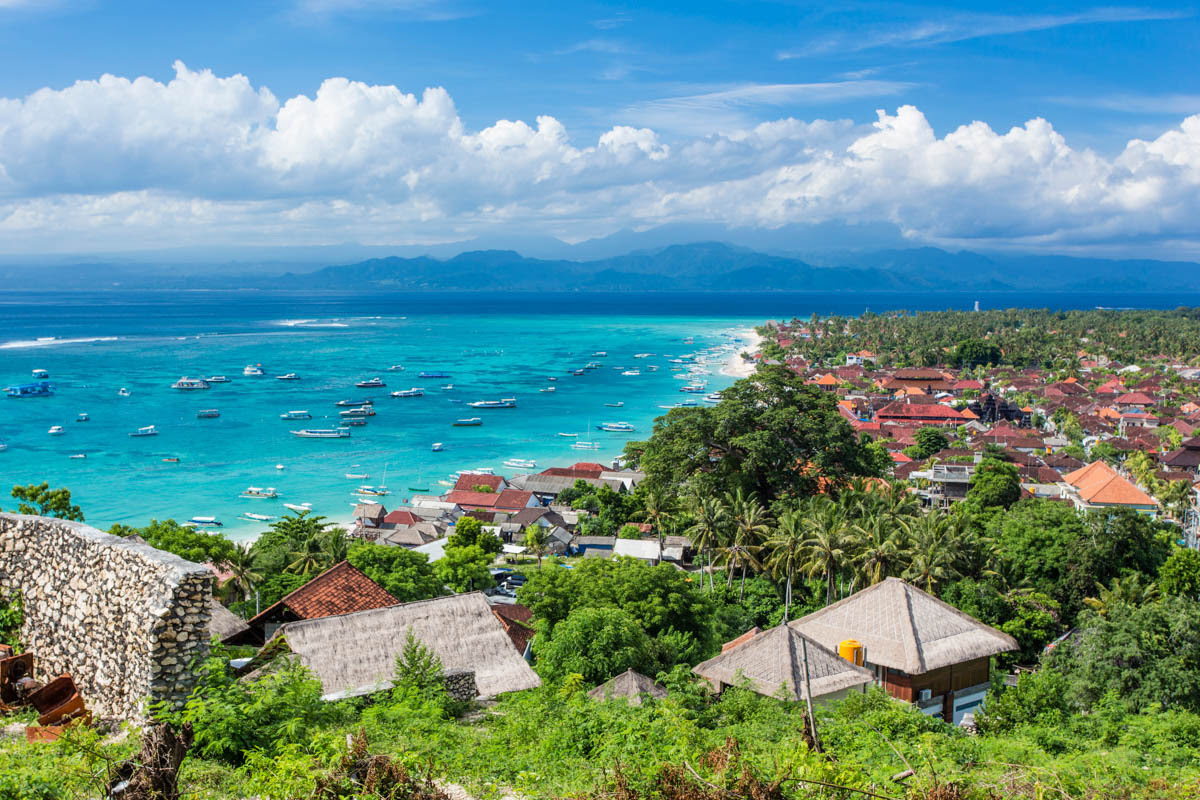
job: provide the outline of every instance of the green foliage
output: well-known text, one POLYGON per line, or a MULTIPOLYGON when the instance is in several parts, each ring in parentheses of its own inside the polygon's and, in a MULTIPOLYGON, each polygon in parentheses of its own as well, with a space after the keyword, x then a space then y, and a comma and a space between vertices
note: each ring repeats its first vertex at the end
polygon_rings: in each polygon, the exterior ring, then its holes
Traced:
POLYGON ((342 705, 322 702, 320 683, 297 661, 281 658, 269 665, 261 675, 251 680, 236 681, 228 671, 226 659, 218 651, 203 664, 201 683, 188 699, 182 711, 172 712, 164 708, 157 709, 158 716, 178 725, 189 721, 193 726, 195 751, 200 755, 236 765, 242 762, 248 752, 256 750, 269 754, 279 753, 286 745, 307 743, 314 727, 331 723, 343 717, 347 710, 342 705))
POLYGON ((1196 600, 1200 600, 1200 552, 1189 548, 1174 547, 1158 574, 1158 588, 1165 595, 1175 595, 1187 597, 1196 600))
POLYGON ((179 524, 173 519, 161 521, 155 519, 147 526, 139 528, 120 527, 119 536, 138 535, 154 548, 170 552, 192 562, 222 565, 228 562, 233 555, 234 544, 220 533, 210 533, 179 524))
MULTIPOLYGON (((257 608, 262 611, 308 582, 308 577, 299 574, 287 572, 281 572, 265 578, 257 587, 258 597, 257 608)), ((246 617, 254 615, 256 606, 255 599, 252 595, 248 600, 231 604, 230 609, 236 613, 246 617)))
POLYGON ((925 427, 917 430, 914 435, 917 451, 916 460, 923 460, 930 457, 935 453, 949 446, 950 440, 940 428, 932 427, 925 427))
POLYGON ((24 620, 24 610, 21 596, 15 592, 10 594, 0 591, 0 644, 8 645, 15 648, 19 646, 19 636, 24 620))
POLYGON ((444 593, 443 582, 437 575, 425 555, 406 548, 386 546, 369 543, 355 543, 350 549, 346 560, 381 586, 400 602, 407 602, 435 597, 444 593))
POLYGON ((545 635, 540 635, 534 640, 537 669, 544 679, 552 681, 561 680, 573 673, 578 673, 591 683, 599 683, 630 668, 643 672, 654 672, 657 664, 650 638, 632 615, 618 608, 606 607, 579 608, 545 635))
POLYGON ((454 532, 448 539, 446 544, 447 548, 458 548, 475 546, 485 553, 495 555, 502 551, 502 542, 494 533, 484 530, 482 523, 478 519, 468 516, 463 516, 455 523, 454 532))
POLYGON ((1079 708, 1088 708, 1112 692, 1129 711, 1137 711, 1153 705, 1200 712, 1200 602, 1182 597, 1171 597, 1138 608, 1119 603, 1103 615, 1088 611, 1082 616, 1077 634, 1054 650, 1049 665, 1070 677, 1069 697, 1079 708))
POLYGON ((444 672, 442 662, 435 652, 415 637, 411 628, 406 631, 404 647, 396 659, 395 677, 394 684, 398 688, 411 690, 428 697, 437 697, 444 694, 444 672))
POLYGON ((629 523, 621 526, 617 533, 618 538, 635 540, 643 538, 643 534, 636 524, 629 523))
POLYGON ((690 635, 705 647, 715 643, 711 623, 713 606, 711 598, 686 574, 669 565, 655 565, 629 558, 585 559, 570 570, 555 564, 530 575, 527 583, 518 590, 518 600, 532 609, 536 619, 546 624, 550 630, 579 610, 599 607, 618 608, 629 613, 652 638, 672 630, 690 635))
POLYGON ((974 513, 980 513, 986 510, 998 508, 1007 509, 1020 499, 1021 491, 1017 468, 1013 465, 994 458, 985 457, 971 476, 966 501, 967 507, 974 513))
POLYGON ((999 346, 979 338, 972 338, 959 342, 954 351, 953 360, 956 365, 962 367, 984 366, 1001 364, 1003 355, 999 346))
POLYGON ((296 561, 295 553, 301 551, 309 541, 320 542, 326 531, 327 525, 324 521, 324 517, 306 512, 296 514, 291 512, 271 524, 270 529, 256 539, 252 548, 255 570, 267 577, 283 572, 296 561))
POLYGON ((591 516, 582 521, 588 528, 587 535, 615 535, 620 527, 643 512, 643 493, 632 494, 617 492, 607 485, 597 488, 582 480, 576 480, 574 485, 558 495, 556 501, 577 510, 587 511, 591 516))
POLYGON ((19 501, 17 511, 22 514, 53 517, 77 521, 85 521, 80 506, 71 504, 71 491, 65 488, 51 489, 47 481, 40 484, 14 485, 11 490, 11 496, 19 501))
POLYGON ((848 483, 853 476, 877 474, 878 465, 845 419, 837 412, 835 398, 811 385, 783 366, 760 367, 753 380, 741 380, 722 392, 723 401, 711 408, 675 408, 656 421, 652 437, 639 449, 638 462, 652 488, 665 489, 690 483, 713 491, 743 489, 749 494, 765 498, 796 498, 815 494, 822 478, 837 485, 848 483))
POLYGON ((476 544, 463 547, 446 546, 443 557, 434 563, 433 568, 437 579, 443 584, 450 587, 456 592, 481 591, 491 587, 494 582, 488 569, 493 561, 493 554, 486 552, 476 544))

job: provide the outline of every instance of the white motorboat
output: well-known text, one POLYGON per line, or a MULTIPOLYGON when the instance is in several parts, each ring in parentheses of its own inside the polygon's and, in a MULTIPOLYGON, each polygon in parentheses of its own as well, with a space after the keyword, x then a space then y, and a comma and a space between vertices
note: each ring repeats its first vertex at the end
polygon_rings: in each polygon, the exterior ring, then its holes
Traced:
POLYGON ((300 380, 300 376, 294 372, 290 372, 283 375, 276 376, 276 380, 289 381, 295 381, 300 380))
POLYGON ((405 367, 399 364, 395 364, 388 367, 388 371, 404 371, 405 367))
POLYGON ((280 463, 275 465, 275 469, 278 470, 284 470, 286 466, 280 463))
POLYGON ((364 480, 369 478, 369 474, 365 473, 345 473, 345 478, 353 480, 364 480))
POLYGON ((0 442, 0 452, 2 452, 8 449, 8 445, 6 443, 0 442))
POLYGON ((218 383, 226 383, 231 381, 227 376, 221 375, 216 375, 214 376, 210 376, 206 379, 209 384, 218 383))
POLYGON ((546 393, 553 393, 556 391, 556 387, 552 386, 550 386, 539 389, 539 392, 546 393))
POLYGON ((620 408, 624 406, 624 401, 617 401, 619 402, 605 403, 606 408, 607 407, 620 408))
POLYGON ((467 405, 473 408, 482 409, 504 409, 515 408, 517 404, 516 398, 503 398, 498 400, 485 400, 470 402, 467 405))
POLYGON ((222 527, 223 523, 210 516, 194 516, 185 523, 185 525, 199 527, 222 527))
POLYGON ((434 442, 431 447, 432 452, 440 452, 444 450, 444 445, 440 442, 434 442))
POLYGON ((640 376, 640 370, 626 370, 621 372, 621 375, 626 376, 640 376))
POLYGON ((284 503, 284 507, 299 514, 305 513, 311 511, 311 503, 296 504, 284 503))
POLYGON ((482 426, 482 418, 475 417, 471 418, 456 419, 451 425, 459 427, 482 426))
POLYGON ((339 412, 339 417, 368 417, 377 415, 372 405, 365 405, 357 408, 349 408, 339 412))
POLYGON ((454 386, 451 382, 451 384, 447 384, 440 387, 441 391, 450 391, 454 390, 454 386))
POLYGON ((33 379, 38 380, 45 380, 49 378, 49 374, 47 370, 39 368, 32 369, 32 375, 33 379))
POLYGON ((305 429, 289 432, 293 435, 302 438, 321 438, 325 439, 334 438, 347 438, 351 436, 351 432, 349 428, 340 427, 331 429, 305 429))
POLYGON ((419 397, 424 395, 424 388, 413 387, 412 388, 405 390, 394 391, 390 393, 390 397, 398 398, 419 397))
POLYGON ((653 353, 640 353, 634 355, 634 358, 642 359, 645 358, 650 357, 654 355, 653 353))
POLYGON ((251 521, 268 521, 274 518, 273 516, 249 512, 245 512, 240 516, 244 519, 251 521))
POLYGON ((260 365, 247 365, 243 370, 243 375, 250 377, 261 377, 265 375, 265 372, 260 365))
POLYGON ((574 438, 578 437, 578 433, 560 432, 557 435, 561 437, 574 438))
POLYGON ((306 410, 290 410, 280 415, 280 418, 284 420, 303 420, 312 419, 312 416, 310 412, 306 410))
POLYGON ((241 498, 270 499, 274 499, 279 496, 277 490, 273 487, 260 488, 251 486, 246 489, 239 495, 241 498))
POLYGON ((635 427, 631 423, 625 422, 606 422, 596 427, 599 430, 609 432, 631 432, 635 431, 635 427))
POLYGON ((386 387, 386 383, 379 377, 374 377, 367 380, 356 382, 355 385, 358 388, 382 388, 386 387))
POLYGON ((517 469, 532 469, 536 467, 536 461, 532 459, 511 458, 503 462, 504 466, 517 469))
POLYGON ((90 421, 90 416, 86 412, 82 412, 77 415, 75 422, 85 422, 90 421))
POLYGON ((203 409, 197 412, 197 417, 202 419, 209 418, 219 418, 220 414, 218 409, 203 409))
POLYGON ((176 382, 172 384, 171 388, 182 390, 206 390, 210 388, 209 384, 206 380, 199 378, 190 378, 185 376, 180 378, 176 382))
POLYGON ((121 387, 118 391, 118 396, 123 397, 127 397, 131 396, 131 391, 125 387, 121 387))
POLYGON ((601 444, 588 441, 577 441, 571 444, 571 449, 582 450, 598 450, 601 444))
POLYGON ((133 437, 140 437, 157 436, 159 432, 153 424, 148 426, 140 427, 134 432, 129 433, 128 436, 133 437))
POLYGON ((390 493, 386 486, 381 485, 379 486, 361 486, 356 489, 355 493, 361 496, 388 496, 390 493))
POLYGON ((71 459, 86 459, 86 454, 82 453, 76 453, 78 454, 73 454, 68 457, 71 459))

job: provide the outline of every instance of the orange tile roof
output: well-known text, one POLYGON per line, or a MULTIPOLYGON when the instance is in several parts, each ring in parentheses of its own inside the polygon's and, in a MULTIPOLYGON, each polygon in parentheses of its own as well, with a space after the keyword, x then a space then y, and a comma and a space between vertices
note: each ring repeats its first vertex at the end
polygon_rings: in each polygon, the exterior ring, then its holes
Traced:
POLYGON ((837 385, 838 381, 832 374, 827 373, 815 381, 816 385, 826 386, 837 385))
POLYGON ((1082 499, 1091 504, 1110 505, 1157 506, 1155 500, 1117 472, 1103 461, 1097 461, 1063 476, 1064 481, 1075 488, 1082 499))
POLYGON ((398 600, 363 573, 346 561, 342 561, 314 578, 279 601, 250 621, 252 623, 270 613, 279 606, 284 606, 302 619, 312 619, 386 607, 398 604, 398 600))

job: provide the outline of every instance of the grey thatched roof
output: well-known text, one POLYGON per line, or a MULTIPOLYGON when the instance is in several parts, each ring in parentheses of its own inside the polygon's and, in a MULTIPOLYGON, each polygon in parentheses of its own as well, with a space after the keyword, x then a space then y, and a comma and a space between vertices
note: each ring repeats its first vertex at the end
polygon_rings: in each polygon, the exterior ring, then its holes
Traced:
POLYGON ((633 670, 629 669, 625 672, 592 689, 588 694, 591 698, 602 701, 612 698, 626 698, 632 705, 640 705, 644 695, 657 699, 661 699, 667 697, 667 690, 652 679, 633 670))
POLYGON ((1018 645, 1012 637, 984 624, 944 602, 897 578, 888 579, 791 623, 792 627, 827 647, 836 648, 841 641, 853 639, 864 645, 866 661, 913 674, 920 674, 946 666, 1018 649, 1018 645))
POLYGON ((473 669, 479 695, 488 696, 540 686, 540 680, 527 663, 514 649, 513 644, 482 593, 477 592, 286 624, 275 635, 285 637, 289 648, 320 679, 325 696, 352 696, 388 688, 394 675, 396 655, 403 649, 408 631, 438 655, 445 670, 473 669))
POLYGON ((249 625, 242 619, 232 612, 214 597, 210 599, 210 606, 211 614, 208 629, 210 638, 215 636, 222 641, 245 631, 249 629, 249 625))
MULTIPOLYGON (((693 668, 693 672, 716 685, 736 685, 745 680, 756 693, 777 697, 781 689, 787 699, 796 701, 805 699, 804 635, 786 625, 781 625, 748 639, 748 640, 693 668)), ((874 682, 874 674, 841 658, 832 651, 809 639, 807 643, 808 670, 813 699, 874 682)))

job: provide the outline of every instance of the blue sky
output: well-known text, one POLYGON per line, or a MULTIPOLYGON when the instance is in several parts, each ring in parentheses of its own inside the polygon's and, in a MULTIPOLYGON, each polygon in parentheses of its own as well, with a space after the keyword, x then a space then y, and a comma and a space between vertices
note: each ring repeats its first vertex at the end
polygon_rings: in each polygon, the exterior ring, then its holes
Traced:
POLYGON ((1107 5, 1054 3, 950 4, 755 2, 501 4, 459 0, 308 0, 201 4, 0 0, 0 186, 0 249, 10 253, 52 248, 114 249, 182 245, 222 237, 232 243, 449 241, 511 230, 576 239, 679 221, 766 228, 793 224, 887 222, 916 244, 1200 256, 1200 118, 1191 129, 1184 121, 1200 112, 1200 19, 1195 8, 1179 4, 1107 5))

